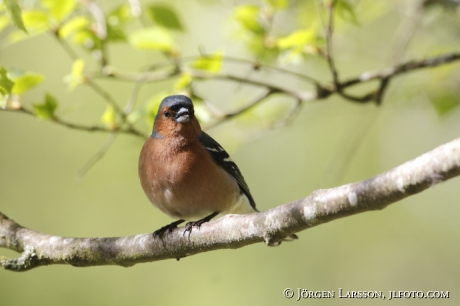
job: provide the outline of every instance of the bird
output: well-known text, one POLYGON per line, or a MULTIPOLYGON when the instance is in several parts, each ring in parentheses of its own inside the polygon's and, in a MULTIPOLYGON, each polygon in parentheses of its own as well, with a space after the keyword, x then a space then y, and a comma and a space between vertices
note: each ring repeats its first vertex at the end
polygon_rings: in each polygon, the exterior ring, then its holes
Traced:
MULTIPOLYGON (((152 204, 175 221, 153 232, 154 237, 161 236, 166 232, 170 232, 183 222, 187 221, 183 234, 189 232, 189 238, 193 228, 198 228, 215 217, 230 214, 244 214, 258 212, 254 199, 246 182, 239 168, 219 143, 202 130, 194 112, 194 107, 190 98, 184 95, 173 95, 164 98, 160 104, 155 118, 152 132, 141 149, 138 166, 138 173, 143 191, 152 204)), ((285 240, 297 239, 297 235, 290 235, 285 240)))

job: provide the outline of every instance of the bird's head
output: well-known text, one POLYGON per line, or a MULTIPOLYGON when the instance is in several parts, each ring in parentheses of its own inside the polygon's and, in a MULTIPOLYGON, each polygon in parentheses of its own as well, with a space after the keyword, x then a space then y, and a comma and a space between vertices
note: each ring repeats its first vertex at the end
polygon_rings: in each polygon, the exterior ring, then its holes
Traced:
POLYGON ((153 133, 153 137, 161 138, 166 137, 174 137, 181 136, 186 138, 191 137, 196 138, 202 130, 195 116, 193 104, 189 98, 183 95, 172 95, 174 96, 169 96, 163 99, 159 107, 155 120, 153 133))

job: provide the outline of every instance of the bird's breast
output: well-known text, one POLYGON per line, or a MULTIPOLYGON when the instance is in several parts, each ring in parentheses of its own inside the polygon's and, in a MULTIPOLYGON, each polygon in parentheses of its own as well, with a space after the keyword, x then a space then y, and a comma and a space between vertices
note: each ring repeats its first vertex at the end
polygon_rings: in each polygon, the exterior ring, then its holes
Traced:
POLYGON ((179 149, 160 143, 165 139, 149 139, 142 149, 139 161, 139 175, 144 192, 153 204, 171 217, 188 220, 200 219, 214 212, 222 212, 230 210, 239 200, 240 192, 236 180, 222 168, 214 162, 208 152, 197 142, 190 144, 179 149))

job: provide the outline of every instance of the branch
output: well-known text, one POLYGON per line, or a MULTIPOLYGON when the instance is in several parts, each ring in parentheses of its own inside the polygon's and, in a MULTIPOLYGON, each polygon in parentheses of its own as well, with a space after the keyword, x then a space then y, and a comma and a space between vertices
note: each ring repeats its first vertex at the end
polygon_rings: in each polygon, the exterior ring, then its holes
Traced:
POLYGON ((332 38, 334 30, 334 11, 336 0, 332 0, 328 6, 328 21, 327 26, 325 30, 326 42, 326 52, 325 56, 332 76, 332 81, 334 88, 332 92, 336 93, 346 99, 354 102, 365 103, 371 100, 373 95, 366 94, 366 95, 359 97, 353 96, 348 94, 343 91, 343 87, 340 81, 338 73, 333 56, 332 45, 332 38))
POLYGON ((381 70, 369 72, 365 72, 357 77, 348 80, 341 83, 342 87, 350 87, 357 84, 366 82, 378 79, 382 79, 389 78, 405 73, 417 70, 424 68, 435 67, 446 64, 456 61, 460 60, 460 53, 456 52, 452 53, 449 53, 434 57, 418 60, 413 60, 394 66, 385 68, 381 70))
MULTIPOLYGON (((280 93, 294 98, 302 103, 325 99, 336 93, 346 99, 358 103, 367 103, 373 101, 377 104, 381 104, 385 92, 393 78, 402 74, 425 68, 431 68, 455 62, 460 60, 460 53, 456 52, 443 54, 438 56, 417 60, 411 60, 401 64, 384 68, 380 70, 364 72, 357 76, 344 81, 339 81, 338 74, 332 56, 330 49, 326 54, 333 77, 333 85, 326 84, 322 84, 307 76, 283 69, 278 69, 279 71, 287 74, 291 74, 315 85, 315 91, 299 90, 293 90, 264 81, 257 80, 226 73, 214 74, 203 71, 195 70, 189 71, 192 76, 198 80, 216 80, 245 83, 244 84, 265 89, 272 93, 280 93), (376 89, 369 92, 361 96, 353 96, 344 92, 345 89, 374 80, 378 80, 379 84, 376 89)), ((155 71, 148 73, 126 73, 113 71, 107 76, 116 80, 123 81, 148 83, 168 80, 179 75, 181 71, 155 71)), ((218 116, 217 121, 211 125, 214 126, 243 113, 245 109, 252 107, 252 102, 245 107, 243 111, 238 111, 218 116)), ((276 70, 276 67, 269 66, 260 64, 263 67, 276 70)), ((327 36, 329 41, 333 32, 328 32, 327 36)), ((160 68, 168 64, 166 63, 161 63, 160 68)), ((331 49, 331 42, 326 47, 331 49)), ((240 62, 247 62, 241 58, 240 62)), ((237 61, 235 57, 230 60, 237 61)), ((249 63, 255 64, 250 61, 246 61, 249 63)), ((331 27, 328 31, 332 31, 331 27)))
POLYGON ((328 8, 328 21, 326 31, 326 58, 332 75, 332 79, 336 89, 339 93, 341 90, 341 88, 337 70, 334 61, 332 53, 332 37, 334 29, 334 16, 333 18, 334 12, 335 0, 332 0, 328 8))
MULTIPOLYGON (((53 117, 50 121, 59 125, 61 125, 71 129, 80 130, 90 132, 99 132, 115 134, 119 133, 126 134, 130 134, 144 139, 148 137, 148 136, 139 131, 132 127, 114 128, 110 128, 99 126, 90 126, 72 123, 64 120, 58 117, 53 117)), ((8 112, 13 112, 26 114, 31 116, 37 118, 32 110, 30 110, 21 106, 22 107, 16 108, 0 108, 0 113, 1 111, 8 112)))
POLYGON ((225 74, 223 73, 219 74, 215 74, 209 73, 202 71, 194 70, 189 74, 196 79, 203 80, 208 80, 212 79, 215 80, 230 81, 239 82, 246 85, 254 85, 252 86, 267 88, 270 92, 275 93, 283 93, 289 96, 291 96, 304 101, 310 101, 316 99, 318 95, 307 92, 300 90, 291 90, 277 85, 271 84, 267 82, 255 80, 231 74, 225 74))
POLYGON ((15 271, 26 271, 40 266, 54 264, 68 264, 79 267, 103 265, 117 265, 127 267, 135 264, 174 258, 178 259, 200 253, 220 249, 234 249, 263 241, 270 246, 288 235, 337 219, 367 211, 380 210, 393 203, 422 191, 438 183, 460 175, 460 137, 389 171, 366 180, 334 188, 315 191, 307 197, 264 212, 247 215, 228 215, 215 221, 203 224, 199 230, 195 230, 190 236, 183 236, 183 228, 176 229, 161 239, 153 239, 152 234, 141 234, 136 236, 112 238, 70 238, 48 235, 25 228, 0 213, 0 247, 8 248, 22 253, 20 257, 14 259, 0 258, 0 263, 4 269, 15 271))
POLYGON ((217 120, 209 124, 208 124, 203 128, 208 129, 209 129, 216 126, 220 124, 224 121, 230 119, 230 118, 238 116, 256 106, 260 103, 265 99, 276 92, 270 89, 269 90, 261 94, 252 101, 245 106, 236 111, 229 113, 224 114, 217 117, 217 120))
MULTIPOLYGON (((257 104, 263 103, 263 100, 274 93, 280 93, 295 98, 298 102, 291 113, 295 115, 300 108, 301 104, 317 100, 323 100, 334 94, 338 94, 345 98, 354 102, 363 103, 374 101, 378 104, 381 104, 385 91, 388 87, 390 82, 393 78, 402 74, 425 68, 431 68, 452 63, 460 60, 460 53, 456 52, 418 60, 413 60, 394 66, 375 71, 364 72, 355 77, 339 83, 339 86, 331 86, 324 84, 319 84, 312 80, 316 87, 315 91, 297 90, 292 90, 263 81, 250 79, 231 74, 212 74, 197 70, 191 71, 192 76, 197 79, 206 80, 211 79, 224 81, 239 82, 266 89, 267 95, 262 99, 258 99, 250 102, 239 110, 217 116, 214 121, 210 126, 213 127, 240 115, 257 104), (379 82, 378 88, 360 97, 352 97, 342 91, 346 88, 349 88, 359 84, 368 82, 378 80, 379 82)), ((137 83, 135 88, 124 110, 118 109, 118 113, 122 114, 123 125, 127 123, 126 127, 115 129, 111 129, 98 126, 85 126, 64 121, 58 118, 53 121, 56 123, 74 129, 93 132, 120 133, 130 134, 144 138, 148 136, 139 131, 126 121, 126 114, 130 113, 135 102, 137 93, 142 85, 146 83, 162 81, 168 80, 180 74, 177 70, 172 72, 134 73, 128 73, 112 72, 107 75, 115 80, 134 81, 137 83)), ((22 108, 16 109, 0 108, 0 111, 19 111, 30 115, 34 115, 32 111, 22 108)), ((282 126, 291 120, 294 116, 290 115, 278 126, 282 126)), ((104 96, 106 92, 99 93, 104 96)), ((161 67, 167 63, 161 63, 161 67)), ((294 73, 287 71, 282 71, 288 73, 294 73)), ((112 99, 109 95, 107 99, 112 99)))

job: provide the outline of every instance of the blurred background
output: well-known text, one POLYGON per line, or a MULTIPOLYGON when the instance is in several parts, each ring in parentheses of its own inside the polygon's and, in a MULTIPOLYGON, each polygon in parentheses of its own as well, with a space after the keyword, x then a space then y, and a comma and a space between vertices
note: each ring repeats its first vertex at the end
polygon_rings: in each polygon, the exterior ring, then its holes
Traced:
MULTIPOLYGON (((382 291, 386 296, 390 290, 449 291, 449 299, 404 299, 359 301, 341 298, 298 301, 318 305, 384 305, 460 305, 460 205, 460 180, 455 178, 381 210, 345 218, 298 233, 300 240, 272 249, 261 243, 236 250, 223 250, 199 254, 188 258, 141 264, 128 268, 112 266, 81 268, 54 265, 22 273, 0 271, 0 305, 231 305, 293 305, 297 296, 290 300, 282 296, 284 288, 330 291, 382 291)), ((259 209, 266 210, 306 196, 315 189, 332 187, 368 178, 393 168, 459 136, 460 127, 459 90, 460 68, 457 62, 437 68, 430 68, 399 76, 392 81, 381 106, 349 102, 335 95, 327 99, 304 103, 292 122, 278 127, 294 105, 293 98, 275 94, 248 113, 206 130, 229 151, 246 178, 259 209)), ((108 140, 109 134, 76 130, 20 113, 0 111, 0 211, 24 226, 48 234, 73 237, 115 237, 151 232, 172 221, 151 205, 143 193, 137 177, 138 155, 144 141, 141 137, 119 134, 103 157, 85 172, 85 166, 108 140)), ((341 79, 345 79, 412 59, 420 59, 460 50, 460 13, 458 1, 362 1, 341 1, 350 5, 337 19, 333 40, 334 56, 341 79)), ((227 1, 199 0, 173 2, 141 1, 142 6, 165 4, 177 14, 182 30, 174 33, 174 51, 187 56, 221 51, 225 56, 260 62, 308 75, 324 82, 331 80, 327 64, 314 48, 324 48, 324 35, 318 34, 313 44, 301 48, 262 53, 254 44, 237 13, 242 6, 250 4, 260 8, 259 13, 281 1, 227 1)), ((110 120, 101 121, 101 116, 107 113, 106 101, 87 86, 79 84, 71 90, 64 77, 70 74, 73 61, 54 37, 45 33, 15 41, 9 31, 2 32, 0 64, 10 71, 32 71, 44 75, 43 83, 21 95, 21 103, 31 110, 33 103, 42 103, 47 92, 59 102, 56 115, 68 121, 88 125, 110 125, 110 120)), ((231 111, 251 102, 261 89, 238 82, 214 80, 194 82, 193 92, 219 111, 231 111)), ((325 17, 322 1, 290 1, 273 20, 272 35, 287 35, 296 28, 310 28, 309 13, 325 17)), ((160 52, 135 47, 122 41, 107 46, 111 65, 122 71, 138 72, 168 57, 160 52)), ((137 94, 134 126, 147 135, 151 129, 149 115, 158 98, 173 92, 177 77, 160 82, 144 84, 137 94)), ((255 71, 251 66, 224 62, 220 72, 264 81, 293 89, 312 90, 311 85, 294 76, 265 69, 255 71)), ((107 78, 94 79, 122 108, 132 96, 136 83, 107 78)), ((95 71, 99 66, 94 53, 70 41, 69 45, 85 63, 85 71, 95 71)), ((110 12, 128 1, 94 1, 105 12, 110 12)), ((129 34, 149 22, 146 18, 130 24, 125 30, 129 34)), ((366 84, 350 91, 357 94, 370 90, 374 84, 366 84)), ((15 258, 15 252, 1 248, 0 255, 15 258)), ((317 33, 322 33, 321 24, 316 22, 317 33)), ((205 126, 207 112, 200 113, 205 126)), ((24 1, 24 6, 40 4, 24 1)))

